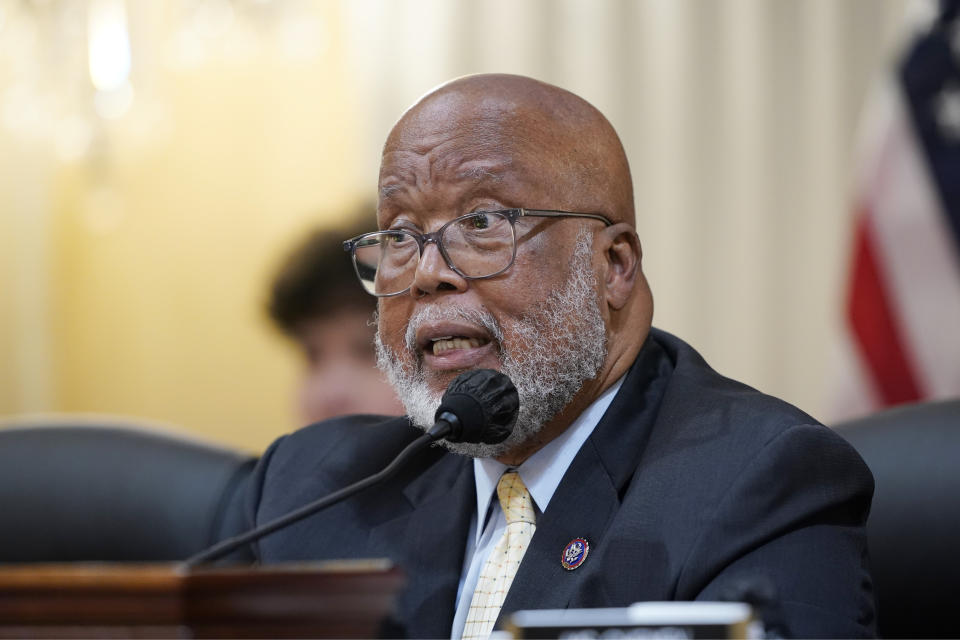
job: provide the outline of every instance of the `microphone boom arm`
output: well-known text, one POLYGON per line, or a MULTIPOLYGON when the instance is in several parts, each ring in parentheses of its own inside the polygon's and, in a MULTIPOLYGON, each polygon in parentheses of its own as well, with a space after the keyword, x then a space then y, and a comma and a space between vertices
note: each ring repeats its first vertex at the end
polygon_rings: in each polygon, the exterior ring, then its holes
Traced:
POLYGON ((518 393, 507 375, 492 370, 482 369, 463 372, 450 384, 436 412, 434 426, 409 444, 382 470, 251 530, 224 540, 186 559, 180 566, 185 569, 216 560, 246 544, 318 512, 390 477, 412 457, 435 441, 442 439, 457 442, 496 444, 506 439, 512 431, 519 407, 518 393))
POLYGON ((181 564, 187 569, 216 560, 250 542, 309 516, 327 507, 337 503, 393 475, 408 459, 435 441, 444 437, 455 428, 450 423, 457 420, 452 414, 446 413, 452 420, 441 418, 432 428, 405 447, 390 464, 377 473, 362 479, 335 492, 327 495, 250 531, 228 538, 207 549, 188 558, 181 564))

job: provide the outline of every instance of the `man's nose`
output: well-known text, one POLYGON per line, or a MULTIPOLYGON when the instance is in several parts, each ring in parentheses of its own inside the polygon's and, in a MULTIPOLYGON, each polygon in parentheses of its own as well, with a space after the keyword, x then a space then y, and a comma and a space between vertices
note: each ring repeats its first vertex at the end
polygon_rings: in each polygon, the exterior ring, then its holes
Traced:
POLYGON ((414 274, 414 280, 411 287, 411 292, 415 297, 447 291, 464 291, 467 286, 467 281, 449 266, 435 243, 428 243, 424 247, 414 274))

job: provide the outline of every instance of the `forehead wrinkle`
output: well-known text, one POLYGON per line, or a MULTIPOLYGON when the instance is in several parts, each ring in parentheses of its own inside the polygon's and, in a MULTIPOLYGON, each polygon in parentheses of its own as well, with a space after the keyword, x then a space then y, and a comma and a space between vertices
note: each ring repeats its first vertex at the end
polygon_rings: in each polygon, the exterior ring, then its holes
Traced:
POLYGON ((385 183, 380 186, 380 196, 386 200, 410 188, 421 189, 444 183, 470 182, 478 185, 486 183, 498 184, 504 181, 507 170, 512 163, 512 158, 508 157, 488 158, 463 158, 463 154, 447 154, 435 151, 425 155, 426 171, 416 169, 399 172, 399 167, 392 168, 384 178, 385 183))
POLYGON ((384 172, 382 166, 379 184, 379 195, 382 200, 390 200, 407 189, 410 184, 417 182, 417 170, 403 162, 396 162, 389 166, 389 172, 384 172))

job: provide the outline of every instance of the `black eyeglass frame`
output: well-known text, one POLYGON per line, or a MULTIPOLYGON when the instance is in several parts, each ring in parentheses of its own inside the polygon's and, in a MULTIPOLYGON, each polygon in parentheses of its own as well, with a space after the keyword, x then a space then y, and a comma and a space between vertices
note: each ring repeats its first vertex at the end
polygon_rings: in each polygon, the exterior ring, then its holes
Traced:
MULTIPOLYGON (((417 242, 419 250, 418 264, 422 257, 427 244, 435 244, 448 267, 466 280, 476 280, 494 277, 507 271, 515 261, 517 245, 515 225, 518 220, 525 217, 560 218, 581 218, 602 221, 607 228, 615 223, 602 214, 552 210, 513 208, 500 210, 476 211, 452 219, 435 231, 423 234, 409 229, 388 229, 365 233, 345 241, 343 245, 344 251, 350 254, 356 275, 363 285, 364 281, 356 261, 356 249, 362 240, 369 237, 386 233, 401 233, 412 238, 417 242), (498 214, 504 216, 510 224, 513 237, 513 249, 509 264, 494 273, 482 276, 469 276, 453 264, 441 240, 441 236, 449 226, 479 214, 498 214)), ((412 286, 412 281, 410 286, 396 293, 382 294, 371 292, 364 286, 364 290, 376 297, 392 297, 408 293, 412 286)))

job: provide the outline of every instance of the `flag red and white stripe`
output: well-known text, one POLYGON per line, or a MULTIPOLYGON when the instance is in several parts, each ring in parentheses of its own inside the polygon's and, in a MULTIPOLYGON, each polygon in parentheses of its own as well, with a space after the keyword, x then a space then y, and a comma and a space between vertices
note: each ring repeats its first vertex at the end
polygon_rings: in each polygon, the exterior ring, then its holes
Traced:
MULTIPOLYGON (((959 65, 947 46, 945 61, 942 43, 930 39, 944 36, 933 29, 914 44, 897 75, 875 97, 863 129, 864 141, 857 191, 851 265, 845 311, 845 343, 842 350, 843 364, 835 394, 835 419, 852 417, 895 404, 960 395, 960 175, 960 121, 955 131, 944 108, 959 65)), ((960 82, 955 96, 960 110, 960 82)))

